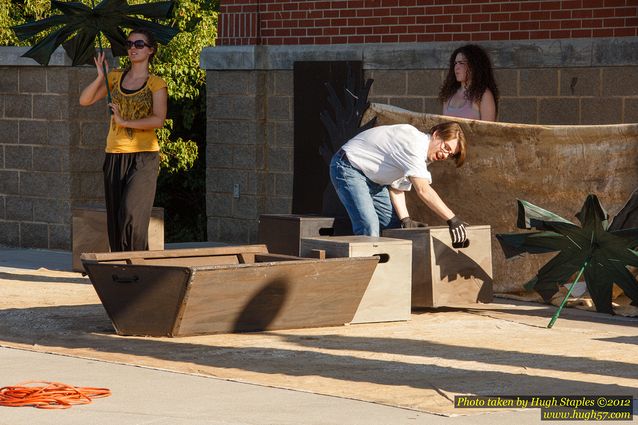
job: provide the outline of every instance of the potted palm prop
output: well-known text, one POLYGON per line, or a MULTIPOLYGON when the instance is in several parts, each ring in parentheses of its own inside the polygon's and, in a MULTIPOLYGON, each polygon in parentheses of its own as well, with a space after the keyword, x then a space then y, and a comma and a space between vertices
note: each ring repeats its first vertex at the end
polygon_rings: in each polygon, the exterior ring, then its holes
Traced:
MULTIPOLYGON (((507 259, 525 253, 540 253, 557 252, 559 253, 540 269, 535 277, 525 285, 526 289, 535 289, 547 302, 559 290, 559 284, 565 283, 576 272, 575 284, 583 274, 588 289, 597 311, 613 314, 612 301, 612 287, 615 282, 632 301, 633 304, 638 305, 638 284, 633 275, 627 270, 626 265, 638 266, 638 252, 633 249, 638 246, 638 228, 609 231, 607 215, 596 196, 589 194, 580 212, 576 216, 580 222, 579 226, 551 212, 525 201, 518 200, 517 228, 537 230, 533 232, 501 234, 496 235, 507 259)), ((549 323, 548 328, 553 326, 572 291, 575 285, 571 285, 565 298, 549 323)))
MULTIPOLYGON (((36 44, 22 56, 34 59, 42 65, 47 65, 53 52, 61 45, 72 60, 72 66, 91 63, 95 54, 96 38, 101 53, 103 49, 100 35, 103 34, 109 42, 113 56, 124 56, 128 53, 125 46, 126 36, 122 29, 142 27, 149 29, 160 43, 166 44, 178 33, 177 29, 137 17, 140 16, 152 19, 165 19, 171 16, 174 1, 163 1, 130 6, 126 0, 103 0, 96 6, 92 0, 92 8, 78 2, 67 2, 51 0, 52 10, 57 10, 62 13, 41 20, 20 25, 12 28, 19 40, 28 40, 43 31, 59 27, 36 44)), ((108 103, 112 101, 108 93, 108 103)))

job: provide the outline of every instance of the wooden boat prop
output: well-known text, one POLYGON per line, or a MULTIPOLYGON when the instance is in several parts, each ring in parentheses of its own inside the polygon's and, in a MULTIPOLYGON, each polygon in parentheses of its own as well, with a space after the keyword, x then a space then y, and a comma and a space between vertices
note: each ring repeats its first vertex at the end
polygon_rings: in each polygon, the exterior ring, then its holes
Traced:
POLYGON ((344 325, 352 320, 380 257, 312 259, 269 253, 265 245, 249 245, 209 248, 107 253, 83 253, 81 260, 100 299, 117 333, 123 335, 166 336, 170 337, 203 334, 344 325))

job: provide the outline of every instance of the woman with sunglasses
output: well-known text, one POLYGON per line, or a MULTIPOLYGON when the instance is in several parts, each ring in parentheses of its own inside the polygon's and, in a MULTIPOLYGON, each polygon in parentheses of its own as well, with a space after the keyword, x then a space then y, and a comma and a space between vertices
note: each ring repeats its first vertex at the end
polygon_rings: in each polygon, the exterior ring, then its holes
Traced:
POLYGON ((106 77, 112 96, 110 123, 106 144, 106 153, 103 167, 109 241, 111 251, 148 250, 148 227, 156 189, 156 183, 159 170, 159 144, 154 130, 163 127, 167 112, 167 85, 160 77, 150 74, 149 65, 157 50, 157 44, 152 33, 146 29, 134 29, 129 35, 126 43, 130 65, 126 70, 114 69, 105 77, 103 70, 105 56, 103 52, 94 59, 97 70, 97 78, 82 91, 79 102, 84 106, 91 105, 107 96, 106 77))
POLYGON ((450 57, 448 72, 439 94, 439 100, 443 103, 442 115, 479 120, 490 121, 496 121, 498 105, 498 89, 494 79, 491 62, 486 52, 480 46, 471 44, 457 48, 450 57))
POLYGON ((466 155, 466 142, 464 133, 458 123, 447 122, 434 126, 427 134, 408 124, 388 125, 373 127, 353 137, 333 156, 330 166, 330 176, 337 193, 351 220, 353 233, 357 235, 379 236, 382 229, 397 227, 409 228, 426 226, 411 219, 406 205, 405 192, 413 188, 423 203, 448 223, 452 240, 455 247, 467 246, 466 226, 447 206, 431 186, 432 178, 428 168, 429 163, 453 158, 457 167, 463 165, 466 155))

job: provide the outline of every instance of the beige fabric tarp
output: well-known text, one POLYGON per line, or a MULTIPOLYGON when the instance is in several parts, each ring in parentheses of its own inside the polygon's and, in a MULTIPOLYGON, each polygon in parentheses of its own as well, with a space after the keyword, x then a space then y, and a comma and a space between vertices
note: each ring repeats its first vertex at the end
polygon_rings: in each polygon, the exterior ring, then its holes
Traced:
MULTIPOLYGON (((0 346, 4 346, 163 369, 366 401, 447 415, 481 413, 475 409, 454 409, 453 396, 463 394, 486 395, 614 394, 638 396, 638 320, 567 309, 551 331, 545 328, 554 308, 538 304, 521 304, 508 300, 501 303, 424 311, 412 315, 412 321, 258 333, 215 335, 180 338, 117 337, 88 279, 74 273, 41 270, 0 271, 0 346)), ((40 379, 24 370, 25 379, 40 379)))
MULTIPOLYGON (((516 231, 516 199, 523 199, 578 223, 575 217, 589 193, 596 194, 604 207, 612 216, 620 210, 638 184, 638 124, 601 125, 595 126, 553 126, 487 122, 418 113, 383 104, 372 104, 364 116, 363 123, 376 116, 378 125, 402 123, 410 123, 425 132, 439 122, 454 120, 461 124, 469 140, 467 163, 457 170, 451 161, 432 164, 433 186, 453 211, 470 224, 488 224, 492 226, 492 234, 516 231)), ((552 255, 531 255, 506 261, 494 236, 492 245, 495 292, 518 291, 552 255)), ((408 197, 408 206, 414 218, 433 224, 445 224, 435 216, 411 193, 408 197)))

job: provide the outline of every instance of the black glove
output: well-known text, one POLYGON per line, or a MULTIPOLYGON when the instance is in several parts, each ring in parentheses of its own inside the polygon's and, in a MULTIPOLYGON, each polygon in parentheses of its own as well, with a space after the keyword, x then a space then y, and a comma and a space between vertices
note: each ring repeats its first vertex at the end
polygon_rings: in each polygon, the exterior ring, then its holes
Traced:
POLYGON ((412 220, 409 216, 402 219, 401 220, 401 228, 408 228, 406 229, 415 228, 420 228, 427 227, 427 224, 418 221, 412 220))
POLYGON ((448 220, 447 221, 447 225, 448 224, 452 242, 452 246, 455 248, 465 248, 469 245, 469 241, 467 238, 467 233, 465 223, 456 216, 455 216, 448 220))

